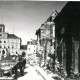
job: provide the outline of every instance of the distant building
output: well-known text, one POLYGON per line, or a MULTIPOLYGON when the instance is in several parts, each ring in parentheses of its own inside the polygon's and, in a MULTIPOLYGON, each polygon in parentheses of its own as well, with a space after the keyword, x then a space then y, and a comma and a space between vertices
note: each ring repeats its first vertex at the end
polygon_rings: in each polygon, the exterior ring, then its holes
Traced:
POLYGON ((21 38, 18 37, 14 34, 10 34, 6 32, 5 31, 5 25, 4 24, 0 24, 0 54, 1 56, 7 53, 11 55, 14 55, 19 53, 20 49, 21 42, 21 38))
POLYGON ((27 45, 21 45, 20 50, 20 54, 24 53, 22 52, 27 53, 27 45))
POLYGON ((35 60, 36 54, 36 47, 37 43, 36 40, 30 40, 32 41, 27 41, 27 53, 30 61, 31 59, 34 60, 35 60))
POLYGON ((31 40, 33 41, 28 41, 27 44, 27 54, 31 54, 36 53, 36 40, 31 40))

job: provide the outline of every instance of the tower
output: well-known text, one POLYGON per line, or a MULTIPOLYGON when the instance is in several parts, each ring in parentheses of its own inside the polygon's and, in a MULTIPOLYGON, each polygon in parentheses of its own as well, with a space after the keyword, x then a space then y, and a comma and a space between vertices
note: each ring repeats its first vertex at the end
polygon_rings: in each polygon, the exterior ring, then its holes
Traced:
POLYGON ((5 32, 5 25, 4 24, 0 24, 0 32, 5 32))

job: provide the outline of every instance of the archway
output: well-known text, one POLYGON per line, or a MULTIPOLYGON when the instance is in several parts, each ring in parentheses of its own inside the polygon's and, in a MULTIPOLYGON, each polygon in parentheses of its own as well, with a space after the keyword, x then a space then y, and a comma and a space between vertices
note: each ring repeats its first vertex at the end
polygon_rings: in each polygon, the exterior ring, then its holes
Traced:
POLYGON ((2 50, 2 57, 4 57, 5 51, 6 50, 2 50))

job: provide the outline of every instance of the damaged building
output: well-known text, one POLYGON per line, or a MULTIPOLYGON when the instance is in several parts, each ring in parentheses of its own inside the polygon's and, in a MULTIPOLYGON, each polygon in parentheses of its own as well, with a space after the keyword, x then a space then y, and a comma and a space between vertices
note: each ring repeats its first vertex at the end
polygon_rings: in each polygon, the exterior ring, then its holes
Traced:
POLYGON ((68 2, 63 8, 56 18, 54 19, 55 25, 55 37, 56 35, 55 40, 55 54, 57 54, 57 59, 61 65, 62 65, 65 72, 67 72, 68 77, 69 76, 71 75, 71 71, 73 71, 75 75, 75 73, 80 73, 80 2, 68 2))

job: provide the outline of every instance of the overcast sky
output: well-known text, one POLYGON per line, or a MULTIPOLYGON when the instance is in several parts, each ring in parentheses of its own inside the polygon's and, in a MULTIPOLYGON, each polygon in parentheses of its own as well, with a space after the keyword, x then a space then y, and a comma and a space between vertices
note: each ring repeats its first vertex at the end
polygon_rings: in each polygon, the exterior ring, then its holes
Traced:
POLYGON ((0 23, 3 23, 5 26, 6 33, 7 32, 12 34, 13 33, 17 35, 17 36, 22 38, 22 44, 26 44, 27 42, 28 41, 32 39, 36 39, 36 38, 35 34, 36 30, 40 28, 41 24, 43 24, 47 18, 48 18, 51 13, 52 13, 53 9, 58 11, 59 13, 63 7, 67 2, 62 2, 56 1, 58 2, 53 1, 49 2, 51 1, 0 1, 0 23), (2 17, 3 15, 3 19, 2 21, 2 17))

